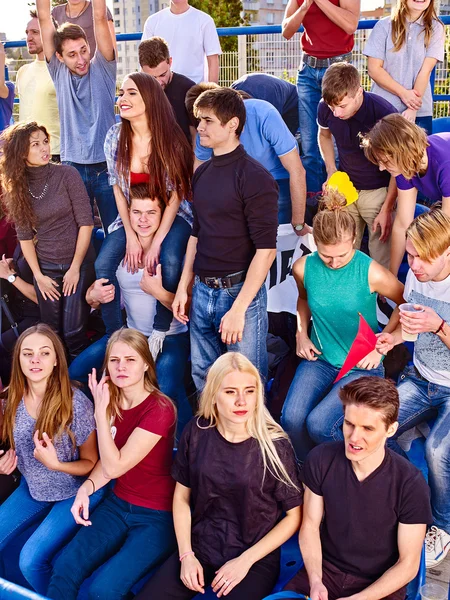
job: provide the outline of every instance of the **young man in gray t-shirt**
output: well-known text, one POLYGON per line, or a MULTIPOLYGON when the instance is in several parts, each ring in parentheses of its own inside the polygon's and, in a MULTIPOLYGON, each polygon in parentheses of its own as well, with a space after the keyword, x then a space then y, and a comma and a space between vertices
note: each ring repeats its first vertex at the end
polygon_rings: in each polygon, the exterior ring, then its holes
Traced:
MULTIPOLYGON (((112 188, 108 183, 107 166, 103 147, 107 132, 115 123, 114 108, 116 80, 116 60, 114 46, 109 27, 105 0, 92 0, 94 29, 97 48, 92 58, 86 34, 82 28, 75 24, 65 23, 56 30, 50 14, 50 0, 36 0, 45 56, 56 89, 61 125, 61 159, 63 163, 72 165, 80 172, 89 194, 92 205, 96 201, 106 238, 96 265, 97 278, 106 278, 117 286, 112 254, 118 252, 108 242, 107 234, 109 225, 116 219, 118 213, 112 188)), ((103 307, 103 316, 108 332, 111 333, 122 326, 118 287, 116 288, 116 299, 103 307)))

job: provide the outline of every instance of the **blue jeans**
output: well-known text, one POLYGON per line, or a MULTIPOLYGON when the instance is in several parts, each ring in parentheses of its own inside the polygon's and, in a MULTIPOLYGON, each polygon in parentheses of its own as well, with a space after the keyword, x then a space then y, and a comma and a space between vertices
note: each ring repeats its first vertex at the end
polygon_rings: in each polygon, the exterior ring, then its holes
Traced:
POLYGON ((318 136, 317 113, 318 105, 322 96, 321 87, 323 78, 326 68, 313 68, 304 63, 298 71, 297 82, 299 117, 299 127, 303 157, 302 155, 302 160, 306 173, 307 191, 315 193, 322 190, 322 185, 326 179, 324 165, 320 153, 317 140, 318 136))
POLYGON ((176 543, 171 512, 150 509, 127 503, 111 493, 91 516, 92 526, 82 528, 56 561, 47 594, 52 600, 76 600, 80 585, 97 569, 104 565, 96 574, 88 593, 90 600, 119 600, 127 598, 132 587, 155 566, 164 561, 175 549, 176 543))
MULTIPOLYGON (((420 378, 413 366, 408 366, 401 375, 398 390, 400 398, 399 425, 395 438, 398 438, 401 434, 422 422, 438 416, 425 443, 425 455, 428 467, 428 482, 431 489, 431 499, 434 523, 438 527, 450 533, 450 500, 449 496, 450 480, 450 387, 437 385, 420 378)), ((398 445, 395 441, 389 446, 396 450, 398 445)))
POLYGON ((290 188, 290 182, 289 178, 285 179, 280 179, 276 180, 279 187, 278 206, 278 224, 287 224, 291 223, 292 219, 292 210, 290 188))
MULTIPOLYGON (((0 507, 0 551, 7 551, 7 545, 16 537, 32 525, 41 522, 39 526, 24 545, 20 555, 20 567, 24 576, 33 588, 40 594, 46 593, 52 569, 51 562, 57 553, 73 536, 79 528, 70 511, 74 498, 56 502, 38 501, 31 497, 25 478, 22 476, 20 485, 13 493, 0 507)), ((104 490, 100 490, 91 497, 91 505, 92 509, 96 507, 104 495, 104 490)))
POLYGON ((309 451, 316 445, 321 443, 342 440, 343 407, 338 394, 340 388, 354 380, 364 376, 375 376, 384 377, 384 369, 382 365, 373 370, 355 369, 335 384, 332 384, 340 370, 324 360, 320 359, 314 361, 302 360, 297 369, 286 398, 282 411, 281 424, 290 437, 298 458, 303 463, 309 451))
POLYGON ((427 135, 431 135, 432 133, 432 120, 433 120, 432 116, 424 116, 420 117, 416 117, 415 124, 420 127, 426 130, 427 135))
POLYGON ((112 335, 116 330, 120 329, 123 325, 122 313, 120 305, 120 289, 116 275, 117 268, 125 255, 126 247, 126 236, 124 228, 122 226, 105 237, 101 247, 100 252, 95 262, 96 279, 105 278, 115 286, 115 293, 114 300, 101 305, 102 316, 108 336, 112 335))
POLYGON ((64 161, 65 164, 75 167, 80 174, 87 190, 91 203, 93 209, 95 199, 97 205, 105 236, 108 236, 108 228, 116 218, 118 213, 112 186, 108 182, 107 162, 91 164, 82 164, 68 161, 64 161))
POLYGON ((202 391, 207 371, 217 358, 227 351, 241 352, 257 367, 262 377, 266 379, 268 367, 267 344, 268 323, 267 306, 267 295, 265 285, 261 287, 245 313, 245 322, 242 341, 234 344, 227 345, 222 342, 219 328, 222 317, 230 310, 243 285, 243 281, 227 289, 214 289, 207 286, 196 277, 192 294, 192 303, 190 313, 190 328, 192 375, 197 390, 202 391))
MULTIPOLYGON (((184 258, 188 241, 192 231, 191 227, 185 219, 177 215, 172 225, 161 246, 160 261, 162 268, 162 281, 164 288, 170 292, 176 292, 181 274, 184 258)), ((153 326, 155 330, 162 331, 168 331, 173 318, 173 312, 165 307, 158 301, 153 326)))

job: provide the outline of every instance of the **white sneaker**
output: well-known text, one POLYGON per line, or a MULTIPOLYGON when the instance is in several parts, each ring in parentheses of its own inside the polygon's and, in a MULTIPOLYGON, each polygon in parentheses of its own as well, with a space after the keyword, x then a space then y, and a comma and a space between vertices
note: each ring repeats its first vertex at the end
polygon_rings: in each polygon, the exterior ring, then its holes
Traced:
POLYGON ((425 536, 425 554, 426 568, 429 569, 434 567, 441 563, 445 558, 450 549, 450 534, 443 530, 435 526, 432 526, 425 536))

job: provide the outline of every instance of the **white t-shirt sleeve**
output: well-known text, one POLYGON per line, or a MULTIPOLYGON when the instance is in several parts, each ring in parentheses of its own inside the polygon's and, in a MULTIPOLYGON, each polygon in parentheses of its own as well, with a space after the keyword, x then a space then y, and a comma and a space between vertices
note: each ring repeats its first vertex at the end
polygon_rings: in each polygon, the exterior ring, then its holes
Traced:
POLYGON ((154 15, 153 15, 149 17, 148 17, 145 23, 141 40, 141 42, 154 36, 155 35, 154 30, 155 32, 155 22, 154 15))
POLYGON ((212 18, 209 15, 203 30, 203 45, 204 51, 206 56, 216 55, 220 55, 222 53, 220 43, 215 24, 212 18))

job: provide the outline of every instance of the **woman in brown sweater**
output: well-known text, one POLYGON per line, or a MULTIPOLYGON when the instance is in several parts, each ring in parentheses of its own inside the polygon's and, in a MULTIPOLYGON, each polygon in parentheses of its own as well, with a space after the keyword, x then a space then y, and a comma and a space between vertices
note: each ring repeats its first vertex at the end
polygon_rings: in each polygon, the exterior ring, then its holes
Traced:
POLYGON ((95 258, 91 242, 93 221, 89 198, 82 180, 76 169, 70 166, 50 163, 49 137, 45 128, 35 122, 14 124, 2 133, 3 153, 0 164, 1 182, 4 189, 4 200, 9 219, 15 223, 23 254, 33 273, 42 320, 58 332, 65 342, 71 358, 79 354, 87 344, 86 327, 90 309, 85 300, 85 293, 95 278, 93 263, 95 258))

